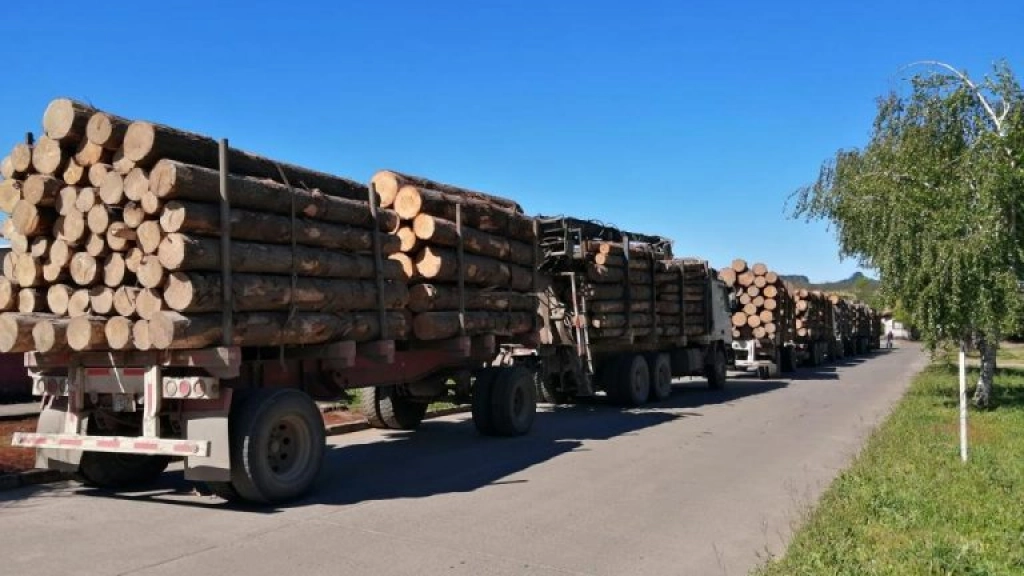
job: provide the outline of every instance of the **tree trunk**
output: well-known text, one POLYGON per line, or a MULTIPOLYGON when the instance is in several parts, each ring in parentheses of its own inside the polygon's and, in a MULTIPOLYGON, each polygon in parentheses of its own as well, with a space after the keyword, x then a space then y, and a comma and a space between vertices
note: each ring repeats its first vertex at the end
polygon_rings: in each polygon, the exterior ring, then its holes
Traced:
POLYGON ((980 408, 990 408, 996 365, 996 356, 998 348, 998 340, 989 338, 981 334, 976 341, 980 355, 980 372, 973 397, 973 403, 980 408))
MULTIPOLYGON (((464 225, 462 231, 462 239, 465 252, 499 259, 526 266, 532 266, 534 257, 533 248, 527 243, 480 231, 464 225)), ((443 246, 454 247, 458 246, 458 232, 455 222, 427 214, 418 214, 413 221, 413 229, 417 238, 429 243, 443 246)))
MULTIPOLYGON (((293 229, 296 243, 301 245, 328 248, 352 252, 368 252, 373 250, 373 231, 368 229, 301 218, 292 221, 289 217, 265 212, 232 209, 230 213, 230 235, 232 239, 278 244, 290 244, 293 229)), ((207 236, 220 236, 220 207, 215 204, 171 201, 165 205, 159 220, 160 227, 167 233, 179 232, 207 236)), ((382 253, 386 255, 399 251, 400 240, 393 235, 380 234, 382 253)))
POLYGON ((18 311, 24 314, 28 314, 36 312, 43 312, 46 308, 46 299, 41 289, 31 288, 23 288, 18 293, 18 311))
POLYGON ((394 209, 402 219, 411 220, 422 213, 433 215, 455 222, 456 216, 456 205, 462 205, 462 222, 467 226, 486 232, 494 233, 514 239, 530 242, 533 238, 533 221, 529 217, 477 199, 455 196, 432 190, 419 188, 412 186, 404 186, 399 191, 395 200, 394 209))
POLYGON ((128 120, 108 113, 97 111, 90 116, 86 126, 86 138, 91 142, 111 151, 115 151, 121 147, 127 129, 131 122, 128 120))
MULTIPOLYGON (((529 311, 537 309, 538 301, 536 295, 504 291, 483 291, 467 289, 465 296, 465 310, 494 311, 529 311)), ((456 286, 437 284, 418 284, 409 288, 409 301, 408 306, 413 312, 444 311, 458 310, 458 290, 456 286)))
POLYGON ((45 353, 53 353, 70 351, 71 349, 67 342, 67 338, 66 333, 70 320, 65 318, 59 318, 37 323, 32 327, 32 334, 35 350, 45 353))
MULTIPOLYGON (((269 180, 228 175, 229 199, 232 207, 286 215, 290 215, 293 205, 296 215, 312 219, 367 228, 372 228, 373 220, 365 196, 355 200, 324 195, 313 191, 287 187, 269 180)), ((210 202, 220 202, 219 171, 167 160, 158 163, 150 172, 150 190, 161 200, 177 199, 210 202)), ((399 226, 399 220, 395 212, 388 210, 378 210, 379 229, 386 232, 394 232, 399 226)))
MULTIPOLYGON (((464 267, 465 281, 469 284, 496 287, 507 287, 517 291, 528 291, 532 284, 533 272, 527 268, 476 255, 464 254, 464 267)), ((457 282, 459 273, 457 253, 453 250, 427 246, 420 252, 415 261, 417 273, 424 278, 440 282, 457 282)))
POLYGON ((0 353, 19 353, 31 351, 34 347, 34 341, 32 333, 33 327, 40 322, 48 322, 56 318, 51 315, 35 313, 31 314, 24 314, 9 312, 0 314, 0 353))
POLYGON ((32 166, 39 174, 52 175, 61 174, 66 166, 71 157, 71 153, 61 149, 60 143, 47 137, 42 137, 36 142, 35 146, 32 150, 32 166))
MULTIPOLYGON (((298 277, 293 292, 290 277, 252 274, 233 274, 232 279, 234 309, 241 312, 287 310, 293 305, 300 311, 330 312, 352 310, 375 310, 377 305, 377 287, 374 281, 347 280, 298 277)), ((221 279, 219 274, 178 272, 169 275, 163 291, 163 298, 169 308, 187 314, 219 311, 223 309, 221 294, 221 279)), ((383 300, 386 309, 403 309, 409 298, 409 291, 404 283, 387 280, 384 284, 383 300)))
POLYGON ((99 315, 109 315, 113 309, 114 289, 107 286, 94 286, 89 291, 89 299, 92 312, 99 315))
POLYGON ((121 205, 124 201, 124 177, 116 171, 107 171, 99 188, 99 195, 103 202, 108 205, 121 205))
POLYGON ((15 231, 29 238, 41 235, 50 234, 57 217, 56 212, 52 209, 39 207, 21 199, 16 205, 10 217, 13 223, 15 231))
POLYGON ((134 322, 129 318, 122 316, 115 316, 108 319, 104 328, 104 332, 108 346, 114 350, 127 350, 133 348, 133 330, 134 322))
POLYGON ((40 174, 34 174, 27 177, 21 187, 22 199, 26 202, 33 205, 51 207, 55 205, 60 192, 65 186, 63 181, 53 177, 40 174))
POLYGON ((88 185, 100 190, 107 175, 113 168, 108 164, 99 163, 89 167, 87 173, 88 185))
POLYGON ((59 142, 76 142, 85 138, 87 125, 90 117, 96 110, 89 105, 65 98, 59 98, 50 102, 43 115, 43 126, 46 137, 59 142))
MULTIPOLYGON (((124 155, 141 167, 153 166, 158 160, 166 158, 214 169, 219 167, 218 141, 208 137, 146 122, 135 121, 128 128, 123 141, 124 155)), ((281 182, 281 172, 293 188, 319 189, 322 193, 332 196, 368 202, 368 189, 360 183, 324 173, 250 154, 231 147, 228 152, 229 173, 249 176, 281 182)))
POLYGON ((406 185, 424 188, 476 200, 495 205, 514 212, 522 212, 521 206, 512 200, 501 197, 470 190, 442 183, 429 179, 388 170, 377 171, 371 179, 381 200, 381 206, 387 207, 392 205, 400 189, 406 185))
POLYGON ((143 195, 149 191, 149 183, 148 172, 140 168, 136 167, 125 176, 123 183, 124 195, 128 200, 139 202, 143 197, 143 195))
MULTIPOLYGON (((501 312, 471 311, 464 314, 465 326, 467 335, 485 334, 512 335, 520 334, 530 331, 533 326, 533 315, 527 312, 501 312)), ((425 312, 415 315, 413 322, 413 333, 417 339, 430 341, 451 338, 459 335, 459 313, 455 311, 441 311, 439 312, 425 312)))
POLYGON ((118 315, 126 317, 132 317, 136 315, 136 303, 138 295, 142 289, 131 286, 120 286, 115 290, 114 299, 114 309, 118 315))
POLYGON ((80 316, 71 319, 68 324, 67 331, 67 343, 75 351, 92 350, 99 350, 107 348, 105 329, 107 319, 102 317, 80 316))
POLYGON ((77 162, 73 160, 66 166, 62 174, 62 179, 64 184, 74 186, 85 185, 89 184, 87 179, 88 169, 77 162))
MULTIPOLYGON (((249 272, 271 274, 290 274, 294 268, 296 274, 306 276, 349 278, 375 278, 374 258, 368 256, 297 246, 293 254, 291 247, 257 243, 233 242, 231 249, 231 269, 235 272, 249 272)), ((220 239, 169 233, 162 241, 158 251, 159 263, 168 271, 220 271, 220 239)), ((402 273, 399 264, 384 258, 382 271, 385 279, 399 279, 402 273)))

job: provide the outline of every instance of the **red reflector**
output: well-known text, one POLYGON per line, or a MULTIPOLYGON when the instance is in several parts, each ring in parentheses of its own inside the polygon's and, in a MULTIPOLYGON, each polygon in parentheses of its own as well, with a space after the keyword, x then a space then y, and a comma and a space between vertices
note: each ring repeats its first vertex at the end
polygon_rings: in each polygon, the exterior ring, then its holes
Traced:
POLYGON ((188 444, 176 444, 173 449, 175 452, 184 453, 188 453, 190 454, 194 452, 193 447, 188 444))
POLYGON ((154 442, 138 442, 138 441, 134 443, 134 449, 145 450, 155 450, 158 448, 158 444, 154 442))
POLYGON ((145 376, 145 368, 127 368, 122 371, 125 376, 145 376))
POLYGON ((77 447, 83 444, 83 440, 73 439, 60 439, 58 442, 59 445, 64 446, 75 446, 77 447))
POLYGON ((90 376, 105 376, 110 374, 110 369, 106 368, 86 368, 86 374, 90 376))
POLYGON ((120 445, 120 441, 116 440, 109 440, 97 439, 96 443, 98 447, 107 448, 118 448, 120 445))

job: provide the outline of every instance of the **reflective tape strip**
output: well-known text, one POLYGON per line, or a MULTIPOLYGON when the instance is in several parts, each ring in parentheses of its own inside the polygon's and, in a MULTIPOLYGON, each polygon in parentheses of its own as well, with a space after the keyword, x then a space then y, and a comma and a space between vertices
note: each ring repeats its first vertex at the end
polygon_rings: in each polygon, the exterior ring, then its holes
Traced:
POLYGON ((173 439, 141 439, 134 437, 102 437, 59 434, 14 433, 12 440, 12 445, 21 447, 38 448, 71 449, 87 451, 182 456, 193 456, 208 457, 210 452, 210 441, 200 441, 173 439))

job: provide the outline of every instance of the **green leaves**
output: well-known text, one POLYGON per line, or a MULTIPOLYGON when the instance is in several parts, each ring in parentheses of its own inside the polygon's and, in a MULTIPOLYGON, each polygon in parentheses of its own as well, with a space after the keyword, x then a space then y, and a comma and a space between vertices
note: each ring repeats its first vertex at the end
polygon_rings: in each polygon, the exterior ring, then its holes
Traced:
POLYGON ((898 302, 927 340, 958 339, 975 330, 992 335, 1005 334, 1019 327, 1023 304, 1018 279, 1024 278, 1024 223, 1019 222, 1024 203, 1024 96, 1012 71, 1005 65, 996 66, 993 75, 977 85, 965 75, 934 62, 938 72, 928 71, 910 78, 908 94, 891 93, 879 99, 870 142, 860 150, 841 150, 823 164, 816 182, 797 191, 796 215, 811 219, 827 219, 834 224, 842 253, 880 271, 884 293, 891 303, 898 302))

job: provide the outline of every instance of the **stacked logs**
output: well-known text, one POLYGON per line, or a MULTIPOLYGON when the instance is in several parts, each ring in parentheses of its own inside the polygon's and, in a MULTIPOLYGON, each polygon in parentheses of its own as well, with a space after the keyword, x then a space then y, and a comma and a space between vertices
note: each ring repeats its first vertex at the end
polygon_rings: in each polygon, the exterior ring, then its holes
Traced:
POLYGON ((813 341, 825 341, 834 339, 834 330, 832 308, 832 303, 827 295, 819 291, 811 291, 804 289, 795 289, 790 291, 794 295, 796 314, 795 326, 797 338, 813 341))
MULTIPOLYGON (((17 145, 1 162, 0 209, 11 215, 2 228, 13 249, 5 258, 0 301, 0 352, 195 348, 222 344, 225 301, 222 297, 219 143, 203 136, 147 122, 133 122, 63 98, 50 103, 43 117, 44 137, 17 145)), ((382 289, 378 291, 375 243, 384 255, 399 251, 398 215, 386 209, 373 216, 367 187, 349 180, 231 149, 228 153, 230 255, 233 345, 264 346, 311 344, 343 339, 360 341, 405 335, 408 293, 399 263, 384 259, 379 268, 382 289), (380 304, 387 310, 382 328, 377 311, 380 304)))
POLYGON ((833 293, 829 295, 829 301, 832 303, 834 316, 835 330, 839 336, 845 354, 851 354, 855 351, 853 350, 854 330, 854 314, 852 304, 844 299, 838 294, 833 293))
POLYGON ((661 265, 668 270, 657 275, 658 287, 659 312, 663 314, 661 323, 674 329, 677 325, 682 328, 677 332, 673 330, 670 335, 681 333, 688 338, 704 337, 709 333, 711 320, 711 283, 716 274, 705 260, 694 258, 683 258, 665 261, 661 265))
POLYGON ((393 210, 399 220, 396 236, 399 240, 398 250, 388 257, 400 266, 410 287, 409 308, 413 314, 412 331, 416 340, 431 341, 466 335, 491 334, 514 337, 534 331, 537 308, 536 289, 536 233, 533 219, 523 214, 521 207, 511 200, 389 170, 376 172, 371 181, 382 207, 393 210))
POLYGON ((795 304, 791 294, 777 273, 770 271, 765 264, 757 263, 750 267, 744 259, 735 259, 730 266, 719 271, 719 277, 727 286, 732 288, 735 298, 735 310, 732 316, 733 338, 767 340, 779 343, 792 340, 795 333, 795 304))

